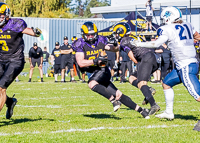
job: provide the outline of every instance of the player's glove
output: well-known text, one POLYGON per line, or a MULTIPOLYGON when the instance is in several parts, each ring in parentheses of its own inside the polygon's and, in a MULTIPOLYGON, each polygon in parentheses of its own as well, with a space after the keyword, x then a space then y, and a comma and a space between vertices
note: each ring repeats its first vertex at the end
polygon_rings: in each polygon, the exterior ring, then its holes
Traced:
POLYGON ((140 47, 141 41, 139 38, 139 36, 137 40, 133 38, 132 39, 130 42, 130 44, 136 47, 140 47))
POLYGON ((108 57, 105 51, 102 51, 97 57, 97 58, 93 60, 94 64, 95 65, 96 65, 100 67, 105 67, 106 66, 108 61, 108 57))
POLYGON ((31 27, 33 31, 34 32, 36 37, 39 37, 42 33, 42 31, 38 28, 31 27))
POLYGON ((118 42, 115 38, 111 38, 109 42, 111 44, 113 44, 113 46, 116 46, 114 47, 118 46, 118 42))

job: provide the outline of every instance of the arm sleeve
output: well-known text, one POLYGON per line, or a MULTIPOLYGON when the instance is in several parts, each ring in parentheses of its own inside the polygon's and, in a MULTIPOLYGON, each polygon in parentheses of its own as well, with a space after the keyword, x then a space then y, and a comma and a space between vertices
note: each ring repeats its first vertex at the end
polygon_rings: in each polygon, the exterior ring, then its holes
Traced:
POLYGON ((145 42, 142 42, 137 46, 141 47, 152 48, 156 48, 160 46, 168 40, 168 37, 164 35, 160 36, 156 41, 145 42))
POLYGON ((31 58, 32 57, 32 53, 30 48, 29 53, 29 58, 31 58))
POLYGON ((22 19, 20 19, 14 18, 13 20, 12 18, 14 25, 12 28, 13 31, 18 32, 18 33, 23 31, 23 30, 27 28, 27 26, 26 22, 22 19))
POLYGON ((73 50, 76 52, 83 52, 82 42, 81 39, 79 39, 73 43, 72 46, 73 50))
POLYGON ((131 50, 131 48, 129 48, 127 44, 129 42, 127 40, 123 38, 121 41, 120 45, 120 49, 124 51, 128 54, 131 50))
POLYGON ((167 41, 168 41, 169 38, 168 37, 169 33, 168 35, 166 28, 164 29, 160 28, 157 30, 157 34, 159 37, 156 41, 144 42, 139 43, 138 47, 139 46, 141 47, 152 48, 157 48, 167 41))
POLYGON ((108 44, 108 39, 107 38, 103 36, 99 36, 99 42, 100 42, 106 45, 108 44))

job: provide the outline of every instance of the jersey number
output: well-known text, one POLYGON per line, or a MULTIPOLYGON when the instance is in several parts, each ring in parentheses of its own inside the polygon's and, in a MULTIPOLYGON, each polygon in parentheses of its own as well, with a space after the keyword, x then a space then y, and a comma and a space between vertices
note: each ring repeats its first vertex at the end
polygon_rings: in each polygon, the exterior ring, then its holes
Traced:
POLYGON ((0 40, 0 45, 2 45, 2 50, 4 51, 8 51, 9 49, 5 40, 0 40))
POLYGON ((180 40, 184 40, 184 39, 187 39, 187 37, 186 36, 183 36, 183 33, 185 29, 184 28, 185 27, 187 30, 189 36, 189 39, 192 39, 192 37, 189 29, 188 26, 185 24, 183 26, 180 25, 176 25, 175 28, 178 30, 178 29, 180 29, 180 33, 179 33, 180 40), (183 26, 184 26, 184 27, 183 26))

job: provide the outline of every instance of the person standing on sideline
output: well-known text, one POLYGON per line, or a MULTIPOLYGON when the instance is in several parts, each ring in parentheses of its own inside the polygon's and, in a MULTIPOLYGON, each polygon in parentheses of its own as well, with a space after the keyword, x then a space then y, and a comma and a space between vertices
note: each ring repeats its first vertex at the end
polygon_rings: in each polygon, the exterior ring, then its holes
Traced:
POLYGON ((73 82, 77 82, 74 79, 74 71, 73 67, 72 54, 73 50, 71 46, 71 44, 70 46, 68 42, 68 38, 66 35, 64 38, 64 43, 60 46, 61 54, 61 82, 65 82, 65 74, 66 66, 69 70, 70 69, 71 76, 71 80, 69 81, 73 82))
MULTIPOLYGON (((191 24, 187 22, 183 22, 182 17, 182 12, 176 7, 166 7, 161 13, 161 18, 165 25, 161 26, 157 31, 157 35, 160 37, 156 41, 148 42, 149 43, 142 42, 138 40, 133 41, 133 44, 138 47, 154 48, 158 47, 167 41, 167 45, 171 52, 173 60, 176 66, 164 79, 162 84, 164 92, 166 104, 166 109, 163 113, 156 115, 156 117, 170 119, 170 120, 174 119, 173 107, 174 97, 174 92, 172 87, 181 83, 184 85, 190 94, 196 101, 200 102, 200 83, 196 75, 198 74, 199 65, 196 57, 196 53, 194 45, 194 39, 200 40, 200 35, 194 28, 191 24)), ((200 131, 200 119, 194 128, 194 130, 200 131)))
POLYGON ((6 119, 10 119, 11 118, 13 114, 13 110, 17 102, 17 99, 13 97, 8 97, 6 93, 7 89, 9 86, 15 79, 20 73, 23 70, 25 62, 24 51, 24 46, 23 34, 26 34, 31 36, 38 37, 41 35, 41 30, 38 28, 29 28, 24 20, 19 18, 11 18, 9 6, 6 3, 0 2, 0 35, 1 39, 0 50, 1 48, 0 57, 0 111, 1 111, 5 103, 7 107, 6 115, 6 119))
POLYGON ((119 52, 116 52, 106 51, 106 53, 108 57, 108 61, 107 65, 110 70, 111 74, 111 82, 114 82, 114 71, 115 73, 114 69, 115 63, 118 63, 119 61, 119 52))
POLYGON ((61 58, 60 47, 59 42, 55 42, 55 47, 52 52, 51 55, 51 65, 55 66, 54 67, 54 74, 55 82, 58 82, 57 78, 58 76, 58 74, 61 69, 61 58))
POLYGON ((125 52, 120 48, 120 59, 119 57, 121 65, 120 66, 121 73, 120 78, 120 83, 124 83, 127 82, 125 74, 128 68, 129 75, 131 75, 133 71, 132 62, 133 61, 129 59, 131 58, 129 58, 127 53, 125 52))
POLYGON ((146 21, 147 19, 146 24, 146 29, 145 27, 146 31, 145 30, 146 34, 149 30, 150 29, 151 34, 153 32, 152 29, 152 20, 154 8, 152 6, 152 0, 148 0, 145 5, 146 7, 146 21))
POLYGON ((43 56, 43 64, 42 71, 43 69, 43 74, 47 76, 45 77, 48 77, 48 72, 47 74, 49 63, 48 64, 49 57, 49 53, 47 51, 47 47, 44 47, 43 56))
POLYGON ((41 48, 37 46, 37 44, 35 41, 33 44, 33 47, 30 48, 29 53, 30 70, 29 75, 29 81, 27 82, 31 82, 31 80, 33 73, 34 67, 36 66, 36 62, 37 64, 39 69, 41 80, 41 82, 45 82, 43 80, 43 73, 42 69, 43 61, 43 53, 41 48))

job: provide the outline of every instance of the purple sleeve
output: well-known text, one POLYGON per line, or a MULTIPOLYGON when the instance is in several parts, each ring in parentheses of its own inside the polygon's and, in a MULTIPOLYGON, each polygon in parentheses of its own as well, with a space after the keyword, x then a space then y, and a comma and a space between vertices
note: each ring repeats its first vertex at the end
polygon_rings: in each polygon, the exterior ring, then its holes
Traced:
POLYGON ((100 42, 106 45, 108 44, 108 41, 106 37, 102 36, 99 35, 99 39, 98 37, 99 42, 100 42))
POLYGON ((126 46, 120 45, 121 49, 127 53, 127 54, 132 50, 127 46, 126 46))
POLYGON ((72 44, 72 45, 73 50, 76 52, 84 52, 83 49, 84 42, 82 38, 81 38, 77 40, 72 44))
POLYGON ((23 30, 27 28, 27 24, 26 23, 23 19, 15 18, 11 18, 8 23, 5 27, 7 29, 11 29, 11 30, 16 32, 19 33, 23 31, 23 30))

